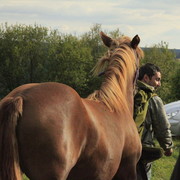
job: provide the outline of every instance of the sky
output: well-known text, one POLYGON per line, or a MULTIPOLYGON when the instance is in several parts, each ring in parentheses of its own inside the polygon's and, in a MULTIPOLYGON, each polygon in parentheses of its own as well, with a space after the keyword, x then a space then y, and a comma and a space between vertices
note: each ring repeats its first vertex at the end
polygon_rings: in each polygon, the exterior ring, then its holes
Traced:
POLYGON ((132 38, 137 34, 140 36, 141 40, 140 47, 151 47, 165 41, 170 49, 180 49, 180 0, 0 0, 0 24, 8 23, 8 25, 22 24, 25 25, 37 25, 44 26, 51 29, 56 29, 60 32, 65 33, 70 33, 74 35, 79 35, 89 31, 96 24, 100 24, 103 31, 110 32, 119 29, 121 33, 132 38))

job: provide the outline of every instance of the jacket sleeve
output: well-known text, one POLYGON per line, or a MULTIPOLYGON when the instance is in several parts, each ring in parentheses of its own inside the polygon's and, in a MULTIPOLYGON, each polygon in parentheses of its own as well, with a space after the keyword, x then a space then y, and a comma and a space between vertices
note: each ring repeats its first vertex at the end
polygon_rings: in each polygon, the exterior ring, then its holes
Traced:
POLYGON ((155 136, 157 139, 161 147, 165 150, 172 148, 173 144, 172 139, 170 128, 170 124, 167 118, 164 107, 163 103, 160 97, 156 96, 155 96, 151 98, 149 102, 152 119, 152 127, 154 131, 155 136))

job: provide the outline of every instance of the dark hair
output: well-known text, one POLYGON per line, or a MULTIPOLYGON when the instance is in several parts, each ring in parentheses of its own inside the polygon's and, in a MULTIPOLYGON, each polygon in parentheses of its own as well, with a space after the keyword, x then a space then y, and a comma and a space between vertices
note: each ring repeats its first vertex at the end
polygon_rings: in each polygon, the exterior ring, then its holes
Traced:
POLYGON ((151 79, 153 75, 154 76, 156 72, 161 72, 159 67, 153 64, 149 63, 146 64, 140 67, 139 72, 139 74, 138 79, 141 80, 142 80, 145 74, 151 79))

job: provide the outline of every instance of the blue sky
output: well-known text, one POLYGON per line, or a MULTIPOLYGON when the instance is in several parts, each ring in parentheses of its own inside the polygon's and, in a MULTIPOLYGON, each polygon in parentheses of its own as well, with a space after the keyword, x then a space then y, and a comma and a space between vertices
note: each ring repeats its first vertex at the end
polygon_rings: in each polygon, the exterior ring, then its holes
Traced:
POLYGON ((149 47, 158 44, 162 41, 168 43, 168 47, 171 48, 180 49, 180 0, 104 0, 0 0, 0 23, 2 24, 6 22, 10 25, 13 24, 18 24, 33 25, 35 24, 44 26, 53 29, 57 29, 61 32, 76 34, 80 34, 89 31, 94 24, 101 24, 102 30, 107 31, 112 31, 118 29, 125 35, 132 37, 137 34, 141 37, 141 47, 149 47))

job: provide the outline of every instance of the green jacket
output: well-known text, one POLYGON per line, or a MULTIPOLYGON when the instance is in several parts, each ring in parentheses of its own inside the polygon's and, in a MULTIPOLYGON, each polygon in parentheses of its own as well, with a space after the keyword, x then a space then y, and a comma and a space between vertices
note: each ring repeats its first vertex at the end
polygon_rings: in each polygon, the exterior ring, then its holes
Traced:
MULTIPOLYGON (((161 147, 165 150, 172 148, 173 144, 172 142, 172 138, 170 128, 170 124, 167 118, 164 108, 163 102, 162 102, 161 98, 156 95, 149 100, 149 102, 148 111, 146 117, 144 126, 145 126, 143 131, 142 138, 142 143, 144 146, 148 146, 152 147, 155 146, 154 141, 154 136, 155 136, 159 143, 161 147)), ((152 92, 154 91, 154 88, 140 81, 138 81, 137 84, 139 88, 148 90, 152 92)))
POLYGON ((135 121, 140 137, 142 137, 142 135, 144 128, 144 123, 148 109, 149 102, 150 98, 151 98, 155 95, 154 92, 154 88, 150 86, 149 86, 144 83, 140 81, 137 81, 136 92, 134 96, 134 112, 133 117, 135 121))

